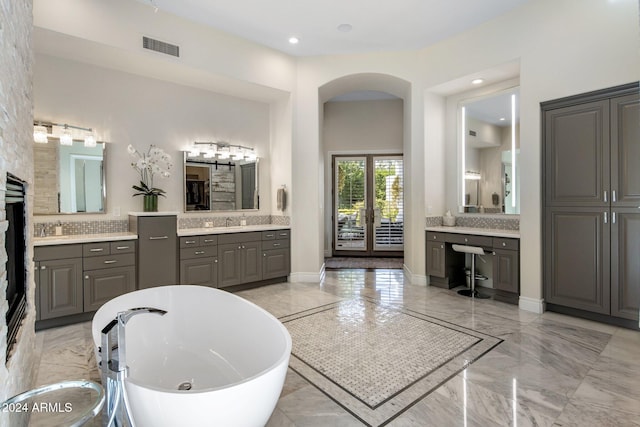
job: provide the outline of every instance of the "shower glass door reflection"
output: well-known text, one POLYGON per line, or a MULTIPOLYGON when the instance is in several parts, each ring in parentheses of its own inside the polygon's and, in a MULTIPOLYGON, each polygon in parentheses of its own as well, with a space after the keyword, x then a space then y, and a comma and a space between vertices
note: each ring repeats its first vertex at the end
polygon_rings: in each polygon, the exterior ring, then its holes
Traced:
POLYGON ((403 161, 402 156, 391 156, 364 155, 360 156, 333 156, 334 182, 334 254, 339 253, 345 255, 392 255, 403 251, 403 161))

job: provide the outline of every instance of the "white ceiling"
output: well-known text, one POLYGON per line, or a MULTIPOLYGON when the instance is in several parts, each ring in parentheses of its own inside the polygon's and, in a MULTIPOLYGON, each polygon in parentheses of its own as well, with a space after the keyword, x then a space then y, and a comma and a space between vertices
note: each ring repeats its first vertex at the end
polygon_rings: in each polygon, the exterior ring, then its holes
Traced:
POLYGON ((151 12, 155 6, 162 10, 218 29, 296 56, 357 53, 379 51, 415 49, 424 47, 479 25, 531 0, 321 0, 244 0, 222 1, 200 0, 136 0, 149 5, 151 12), (353 27, 349 33, 337 30, 340 24, 349 24, 353 27), (289 44, 288 39, 293 36, 298 37, 300 41, 297 45, 289 44))

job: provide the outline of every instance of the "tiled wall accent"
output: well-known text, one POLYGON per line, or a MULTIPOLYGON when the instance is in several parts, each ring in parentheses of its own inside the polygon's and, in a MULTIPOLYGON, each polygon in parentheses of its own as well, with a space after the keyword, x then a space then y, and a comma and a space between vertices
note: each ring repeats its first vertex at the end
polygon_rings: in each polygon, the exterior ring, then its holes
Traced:
MULTIPOLYGON (((124 232, 128 231, 128 220, 93 220, 91 221, 61 221, 60 223, 62 226, 64 235, 78 235, 104 233, 109 233, 124 232)), ((44 226, 46 236, 55 235, 55 227, 59 223, 56 221, 52 222, 38 222, 34 223, 33 234, 35 236, 40 236, 43 225, 44 226)))
MULTIPOLYGON (((0 0, 0 221, 6 223, 5 203, 6 181, 6 173, 10 172, 28 182, 27 197, 27 227, 31 227, 33 219, 33 136, 33 100, 32 89, 34 60, 32 50, 32 0, 0 0)), ((0 385, 0 401, 31 388, 34 382, 35 352, 35 334, 34 330, 35 316, 35 284, 33 276, 33 253, 32 246, 27 235, 27 259, 24 266, 27 272, 27 314, 18 333, 18 340, 8 364, 5 364, 7 328, 5 322, 8 305, 4 297, 0 297, 0 385)), ((3 231, 0 235, 0 296, 6 295, 6 268, 5 235, 3 231)), ((27 419, 15 418, 20 415, 0 411, 0 425, 25 426, 27 419)))
POLYGON ((290 226, 290 218, 289 216, 279 215, 272 215, 271 218, 271 224, 278 225, 286 226, 290 226))
POLYGON ((440 216, 427 216, 426 219, 426 227, 442 226, 442 217, 440 216))
POLYGON ((56 167, 48 168, 41 168, 34 170, 34 212, 38 214, 54 214, 58 213, 58 196, 59 192, 58 183, 58 155, 57 144, 49 143, 47 144, 34 144, 34 162, 37 164, 45 164, 56 165, 56 167))
POLYGON ((477 215, 479 216, 460 216, 456 217, 456 226, 460 226, 478 228, 505 229, 506 230, 519 230, 519 217, 506 216, 502 217, 477 215))

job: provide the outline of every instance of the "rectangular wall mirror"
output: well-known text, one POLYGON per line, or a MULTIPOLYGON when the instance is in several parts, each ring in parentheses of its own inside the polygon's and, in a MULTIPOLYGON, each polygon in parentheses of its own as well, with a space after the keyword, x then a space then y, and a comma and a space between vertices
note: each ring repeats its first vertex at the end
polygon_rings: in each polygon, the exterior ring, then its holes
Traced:
POLYGON ((97 142, 95 147, 85 147, 84 141, 73 141, 72 145, 60 145, 58 138, 50 138, 47 144, 34 144, 34 215, 105 213, 106 199, 106 143, 97 142))
POLYGON ((259 206, 258 177, 258 160, 242 160, 206 158, 203 154, 191 157, 187 151, 184 156, 184 212, 201 211, 221 211, 257 210, 259 206))
POLYGON ((460 196, 460 212, 477 213, 491 213, 520 214, 520 181, 519 154, 520 150, 519 131, 519 88, 511 89, 487 96, 462 102, 459 109, 459 127, 458 131, 461 155, 459 180, 460 196))

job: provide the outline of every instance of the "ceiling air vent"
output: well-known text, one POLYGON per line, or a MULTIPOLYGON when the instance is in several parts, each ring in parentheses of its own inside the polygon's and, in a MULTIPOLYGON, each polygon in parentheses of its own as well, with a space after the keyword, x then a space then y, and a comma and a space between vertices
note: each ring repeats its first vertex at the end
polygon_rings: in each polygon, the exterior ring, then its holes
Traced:
POLYGON ((143 48, 151 50, 172 56, 179 57, 179 46, 164 42, 144 36, 143 37, 143 48))
POLYGON ((470 136, 474 136, 474 138, 477 134, 476 135, 476 131, 473 130, 469 130, 469 134, 470 136))

